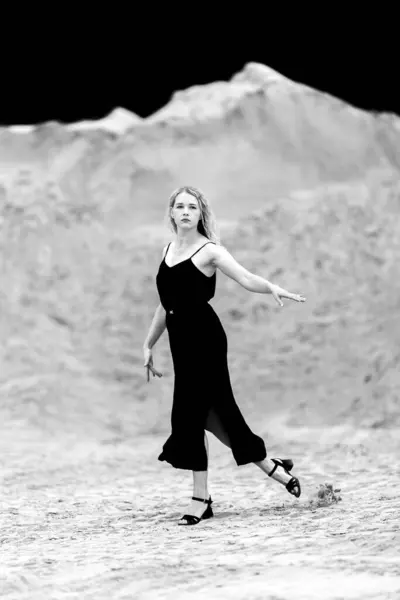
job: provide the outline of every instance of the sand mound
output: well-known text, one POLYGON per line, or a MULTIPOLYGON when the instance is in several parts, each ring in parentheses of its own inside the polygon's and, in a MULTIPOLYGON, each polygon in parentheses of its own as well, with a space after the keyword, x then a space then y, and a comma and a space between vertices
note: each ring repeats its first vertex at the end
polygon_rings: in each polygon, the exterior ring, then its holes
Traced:
MULTIPOLYGON (((365 113, 330 96, 289 80, 263 65, 250 64, 230 80, 178 92, 164 110, 119 132, 96 128, 70 128, 54 122, 33 127, 28 133, 0 130, 0 257, 2 262, 1 319, 3 369, 0 384, 4 419, 72 430, 83 426, 82 414, 97 415, 93 420, 107 438, 116 427, 122 437, 140 422, 155 431, 167 428, 172 386, 172 366, 166 334, 156 349, 157 363, 166 376, 155 385, 146 386, 140 350, 158 300, 154 278, 169 231, 162 228, 167 198, 174 186, 187 182, 199 185, 209 196, 223 233, 222 242, 245 267, 309 298, 305 306, 286 302, 283 312, 268 297, 247 292, 220 273, 214 305, 228 333, 232 381, 239 403, 252 413, 281 411, 291 424, 353 422, 377 428, 399 424, 399 370, 397 303, 398 294, 399 234, 396 226, 399 209, 398 147, 400 131, 397 117, 365 113), (109 399, 131 418, 113 426, 109 399), (27 397, 35 408, 27 412, 27 397)), ((133 116, 118 112, 111 116, 129 120, 133 116)))

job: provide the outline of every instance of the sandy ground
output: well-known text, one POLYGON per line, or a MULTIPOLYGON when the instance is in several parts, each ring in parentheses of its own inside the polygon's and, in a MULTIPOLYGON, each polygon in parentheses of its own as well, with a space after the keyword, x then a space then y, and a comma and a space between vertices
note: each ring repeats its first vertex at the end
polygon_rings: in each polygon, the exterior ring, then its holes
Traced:
POLYGON ((187 507, 191 493, 191 472, 176 470, 156 459, 166 436, 140 436, 115 445, 94 440, 60 439, 4 430, 0 441, 2 481, 0 524, 0 591, 2 599, 148 599, 207 598, 297 600, 358 598, 386 600, 400 598, 400 486, 399 467, 400 435, 398 430, 356 430, 346 427, 326 429, 288 429, 272 423, 258 431, 266 441, 270 456, 291 456, 295 462, 294 473, 301 478, 303 493, 299 500, 290 496, 282 486, 268 478, 254 465, 237 467, 229 450, 208 433, 210 448, 209 483, 215 517, 192 527, 179 527, 176 523, 187 507))

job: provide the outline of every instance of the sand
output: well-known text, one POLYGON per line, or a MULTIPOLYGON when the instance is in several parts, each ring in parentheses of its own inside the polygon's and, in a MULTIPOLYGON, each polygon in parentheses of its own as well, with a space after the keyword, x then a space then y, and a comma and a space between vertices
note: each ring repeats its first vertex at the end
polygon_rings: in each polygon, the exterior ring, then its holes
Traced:
POLYGON ((192 494, 190 472, 175 469, 156 459, 166 435, 141 435, 112 444, 93 439, 45 437, 31 431, 17 437, 13 431, 4 432, 0 444, 2 473, 0 598, 25 600, 54 598, 115 599, 168 599, 207 598, 296 600, 377 599, 396 599, 400 597, 400 483, 398 462, 400 441, 399 430, 357 430, 346 426, 326 429, 289 429, 276 422, 257 430, 265 438, 270 456, 291 456, 295 463, 294 472, 302 481, 302 497, 295 500, 280 484, 268 478, 254 465, 237 467, 229 450, 209 433, 210 453, 209 483, 215 517, 190 528, 176 525, 192 494))

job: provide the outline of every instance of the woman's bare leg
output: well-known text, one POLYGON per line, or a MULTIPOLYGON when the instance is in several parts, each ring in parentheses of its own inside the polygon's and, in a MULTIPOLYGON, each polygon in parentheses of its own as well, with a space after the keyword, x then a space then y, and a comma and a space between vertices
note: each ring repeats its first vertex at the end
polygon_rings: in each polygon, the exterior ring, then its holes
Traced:
MULTIPOLYGON (((209 499, 208 484, 208 470, 203 471, 193 471, 193 496, 198 498, 209 499)), ((184 514, 192 515, 200 518, 208 507, 208 505, 202 502, 191 500, 189 507, 184 514)), ((208 461, 209 455, 209 449, 207 436, 204 431, 204 440, 208 461)), ((181 519, 178 523, 186 524, 186 520, 181 519)))
MULTIPOLYGON (((293 476, 288 474, 280 467, 278 467, 273 474, 271 478, 286 486, 288 482, 293 476)), ((271 459, 266 458, 262 461, 253 463, 257 466, 264 472, 268 475, 271 472, 275 465, 271 459)))
MULTIPOLYGON (((211 432, 225 445, 230 448, 231 446, 229 438, 221 423, 217 414, 211 409, 209 412, 206 423, 206 429, 211 432)), ((271 477, 280 483, 285 486, 293 476, 285 472, 283 468, 278 467, 271 477)), ((268 475, 273 469, 275 465, 271 459, 266 458, 262 461, 253 463, 259 467, 262 471, 268 475)))

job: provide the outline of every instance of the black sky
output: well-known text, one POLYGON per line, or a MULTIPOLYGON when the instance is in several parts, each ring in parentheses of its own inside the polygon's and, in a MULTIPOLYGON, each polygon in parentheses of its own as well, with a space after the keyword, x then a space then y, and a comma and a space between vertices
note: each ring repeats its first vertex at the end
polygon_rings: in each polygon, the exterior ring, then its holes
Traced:
POLYGON ((329 32, 322 28, 300 28, 296 35, 286 33, 276 37, 261 35, 253 29, 250 37, 243 37, 243 29, 206 30, 202 37, 189 29, 160 35, 152 29, 151 34, 139 37, 135 28, 117 35, 111 31, 101 29, 89 35, 87 31, 53 30, 49 33, 33 32, 14 45, 19 52, 10 52, 9 42, 1 70, 0 125, 41 123, 51 120, 65 122, 101 118, 120 105, 144 118, 168 103, 174 91, 219 80, 228 80, 249 62, 259 62, 270 66, 289 78, 327 92, 363 109, 397 113, 400 117, 400 87, 398 83, 397 48, 396 39, 387 29, 385 39, 376 41, 374 32, 360 25, 358 30, 351 29, 350 34, 336 28, 329 32))

